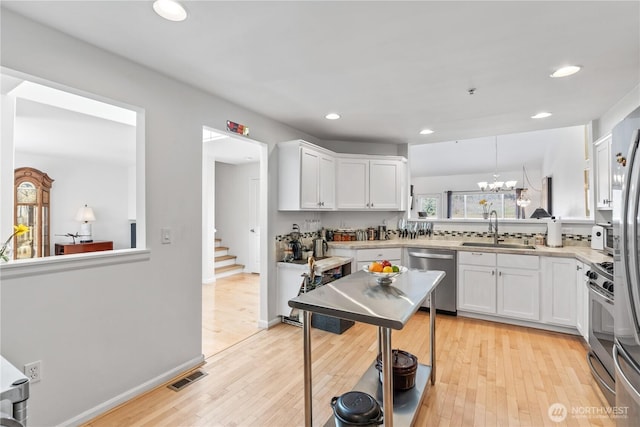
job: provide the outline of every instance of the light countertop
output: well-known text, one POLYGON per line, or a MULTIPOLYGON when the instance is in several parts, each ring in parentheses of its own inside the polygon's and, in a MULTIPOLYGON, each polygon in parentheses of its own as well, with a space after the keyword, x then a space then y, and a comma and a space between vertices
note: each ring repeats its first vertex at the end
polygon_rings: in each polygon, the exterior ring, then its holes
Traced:
POLYGON ((446 249, 459 251, 503 253, 529 255, 549 256, 556 257, 572 257, 584 262, 593 264, 613 260, 613 258, 600 252, 585 246, 566 246, 558 248, 554 248, 540 245, 532 249, 484 247, 476 247, 462 246, 462 242, 473 241, 484 241, 482 240, 449 240, 420 237, 415 239, 408 239, 408 238, 385 240, 361 241, 332 241, 328 243, 330 249, 352 249, 399 248, 423 248, 446 249))
MULTIPOLYGON (((319 274, 332 269, 352 262, 354 258, 339 256, 330 256, 325 258, 314 260, 314 271, 319 274)), ((278 262, 278 265, 282 268, 290 268, 292 269, 308 271, 308 262, 304 260, 293 262, 278 262)))

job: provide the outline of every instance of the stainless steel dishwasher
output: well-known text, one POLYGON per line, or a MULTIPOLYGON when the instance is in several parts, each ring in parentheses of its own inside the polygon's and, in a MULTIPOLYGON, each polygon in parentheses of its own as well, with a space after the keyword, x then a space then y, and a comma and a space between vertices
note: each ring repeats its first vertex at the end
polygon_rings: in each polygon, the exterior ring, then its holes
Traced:
MULTIPOLYGON (((456 251, 440 249, 418 248, 408 248, 409 262, 408 267, 423 270, 437 270, 444 271, 446 274, 442 281, 435 290, 435 294, 436 312, 457 315, 457 303, 456 299, 457 279, 456 281, 457 274, 456 251)), ((423 302, 422 307, 430 307, 429 298, 423 302)))

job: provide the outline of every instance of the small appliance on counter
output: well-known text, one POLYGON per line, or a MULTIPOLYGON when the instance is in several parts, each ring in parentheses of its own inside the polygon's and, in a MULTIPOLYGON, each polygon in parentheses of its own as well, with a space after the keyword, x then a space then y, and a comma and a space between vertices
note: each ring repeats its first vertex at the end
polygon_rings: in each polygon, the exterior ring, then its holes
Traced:
POLYGON ((609 255, 613 256, 613 227, 611 224, 603 223, 599 223, 592 227, 591 242, 591 248, 602 252, 609 255))
POLYGON ((387 240, 388 238, 386 227, 386 225, 380 225, 378 228, 378 240, 387 240))
POLYGON ((328 244, 327 242, 324 238, 320 237, 313 240, 313 254, 316 259, 325 258, 328 250, 328 244))
POLYGON ((299 227, 297 224, 293 224, 293 230, 290 234, 290 239, 289 248, 292 252, 294 260, 302 260, 302 245, 300 241, 299 242, 300 236, 299 227))
POLYGON ((377 240, 377 232, 375 228, 371 227, 370 226, 367 230, 367 240, 371 241, 373 240, 377 240))
POLYGON ((592 227, 591 238, 591 248, 595 250, 604 251, 604 229, 601 225, 596 225, 592 227))

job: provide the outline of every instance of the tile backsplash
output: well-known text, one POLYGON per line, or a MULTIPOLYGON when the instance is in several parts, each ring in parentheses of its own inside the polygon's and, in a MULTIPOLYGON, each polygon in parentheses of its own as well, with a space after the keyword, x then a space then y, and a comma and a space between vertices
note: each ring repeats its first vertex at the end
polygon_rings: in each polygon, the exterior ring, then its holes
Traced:
MULTIPOLYGON (((494 235, 486 231, 474 231, 452 230, 443 229, 443 225, 439 223, 439 227, 434 230, 432 236, 428 237, 421 235, 412 240, 476 240, 480 241, 492 239, 494 235)), ((543 235, 546 233, 522 232, 504 232, 499 234, 499 238, 508 243, 534 244, 535 237, 538 233, 543 235)), ((563 246, 590 246, 591 242, 591 236, 577 233, 562 233, 563 246)), ((282 259, 284 250, 288 245, 291 240, 289 234, 276 235, 276 255, 278 262, 282 259)), ((318 238, 319 232, 306 232, 301 234, 300 240, 303 246, 310 250, 313 248, 313 239, 318 238)), ((399 230, 387 230, 389 240, 397 240, 408 241, 413 239, 404 237, 400 238, 399 230)))

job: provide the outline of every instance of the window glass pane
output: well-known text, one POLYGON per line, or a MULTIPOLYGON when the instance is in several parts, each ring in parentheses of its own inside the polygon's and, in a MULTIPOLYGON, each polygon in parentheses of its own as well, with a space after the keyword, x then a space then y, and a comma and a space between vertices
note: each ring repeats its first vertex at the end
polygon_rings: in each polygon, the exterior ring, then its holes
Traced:
POLYGON ((417 195, 416 198, 416 205, 415 210, 417 211, 420 218, 439 218, 440 200, 440 195, 417 195))
POLYGON ((493 210, 495 210, 499 218, 516 219, 517 208, 516 201, 516 195, 515 191, 483 193, 473 192, 475 193, 453 193, 451 197, 452 207, 451 218, 476 219, 480 219, 484 217, 484 213, 489 213, 493 210))

